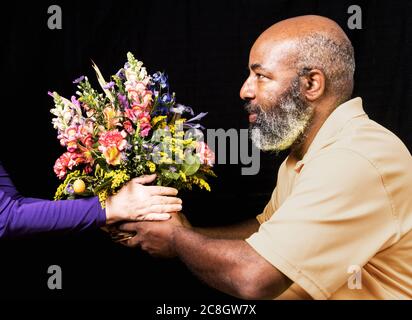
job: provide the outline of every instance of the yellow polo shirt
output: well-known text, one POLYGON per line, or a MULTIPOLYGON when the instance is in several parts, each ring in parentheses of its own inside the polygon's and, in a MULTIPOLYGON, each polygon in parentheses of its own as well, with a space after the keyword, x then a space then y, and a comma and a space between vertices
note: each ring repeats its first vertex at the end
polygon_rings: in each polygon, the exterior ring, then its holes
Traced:
POLYGON ((355 98, 337 107, 323 124, 302 160, 295 163, 288 157, 279 168, 277 185, 267 206, 257 218, 261 225, 258 231, 246 240, 258 253, 294 282, 278 299, 411 299, 412 293, 412 157, 403 143, 391 132, 368 118, 362 107, 362 99, 355 98))

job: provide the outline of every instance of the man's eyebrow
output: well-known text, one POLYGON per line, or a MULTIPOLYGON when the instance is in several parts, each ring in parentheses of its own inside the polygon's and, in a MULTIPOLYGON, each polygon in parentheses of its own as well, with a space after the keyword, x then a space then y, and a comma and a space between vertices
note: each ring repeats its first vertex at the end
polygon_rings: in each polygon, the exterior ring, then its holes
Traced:
POLYGON ((254 63, 252 64, 251 64, 249 68, 254 71, 257 69, 259 69, 263 71, 269 71, 263 67, 260 63, 254 63))

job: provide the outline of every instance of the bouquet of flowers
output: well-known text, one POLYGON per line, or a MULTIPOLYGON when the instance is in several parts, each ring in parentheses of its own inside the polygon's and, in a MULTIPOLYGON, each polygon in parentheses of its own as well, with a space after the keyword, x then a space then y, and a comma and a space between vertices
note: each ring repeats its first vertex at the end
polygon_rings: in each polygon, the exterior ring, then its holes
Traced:
POLYGON ((175 93, 170 93, 168 79, 165 73, 157 72, 150 76, 141 62, 136 59, 132 54, 128 52, 126 64, 107 83, 97 66, 93 64, 102 93, 93 88, 87 77, 82 76, 74 81, 78 88, 76 95, 69 100, 55 92, 48 94, 53 97, 55 106, 51 111, 54 116, 52 123, 57 131, 60 144, 67 149, 57 160, 54 166, 54 171, 59 179, 64 180, 56 191, 55 199, 72 199, 88 196, 98 196, 103 207, 107 198, 115 193, 132 178, 146 174, 157 173, 157 185, 170 186, 180 189, 192 189, 193 184, 210 191, 210 187, 207 181, 207 176, 215 176, 212 167, 214 163, 214 154, 203 140, 202 127, 198 122, 208 113, 201 113, 196 116, 190 107, 175 103, 175 93))

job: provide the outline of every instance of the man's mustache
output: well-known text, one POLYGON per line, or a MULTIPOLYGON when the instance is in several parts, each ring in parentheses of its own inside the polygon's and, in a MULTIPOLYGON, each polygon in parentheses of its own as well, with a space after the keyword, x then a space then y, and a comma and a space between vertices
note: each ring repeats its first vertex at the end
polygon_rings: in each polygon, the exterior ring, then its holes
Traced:
POLYGON ((261 106, 257 104, 254 104, 250 102, 249 102, 244 105, 245 112, 246 111, 250 114, 252 113, 259 114, 263 112, 263 110, 261 106))

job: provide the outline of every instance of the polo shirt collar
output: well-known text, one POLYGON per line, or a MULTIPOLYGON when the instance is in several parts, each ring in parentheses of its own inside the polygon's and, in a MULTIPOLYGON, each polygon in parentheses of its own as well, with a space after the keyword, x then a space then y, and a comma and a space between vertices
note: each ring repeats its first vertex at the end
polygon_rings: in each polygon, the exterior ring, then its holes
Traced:
POLYGON ((301 160, 297 162, 294 168, 298 173, 305 163, 318 151, 328 145, 334 141, 336 136, 350 120, 359 116, 366 115, 362 105, 362 100, 359 96, 338 106, 329 116, 323 124, 319 130, 304 156, 301 160))

